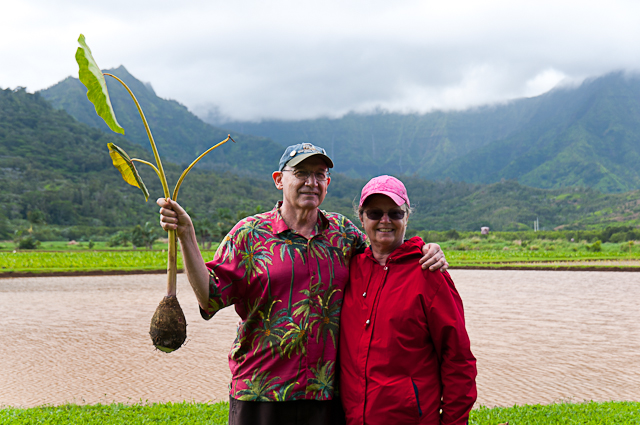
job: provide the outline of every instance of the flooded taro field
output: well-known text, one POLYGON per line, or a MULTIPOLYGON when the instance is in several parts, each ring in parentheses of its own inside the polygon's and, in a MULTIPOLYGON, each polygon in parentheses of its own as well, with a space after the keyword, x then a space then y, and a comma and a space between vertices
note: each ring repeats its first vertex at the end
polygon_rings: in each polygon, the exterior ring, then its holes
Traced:
MULTIPOLYGON (((230 376, 226 356, 233 340, 238 319, 232 307, 225 309, 208 322, 200 318, 196 301, 184 274, 178 276, 178 296, 188 321, 188 344, 170 355, 155 350, 148 335, 150 319, 163 295, 166 277, 162 275, 18 278, 0 279, 0 406, 28 407, 46 404, 141 403, 180 401, 212 402, 227 400, 227 386, 230 376)), ((489 406, 591 400, 640 400, 640 272, 584 272, 452 270, 451 274, 462 297, 473 351, 478 360, 478 403, 489 406)))

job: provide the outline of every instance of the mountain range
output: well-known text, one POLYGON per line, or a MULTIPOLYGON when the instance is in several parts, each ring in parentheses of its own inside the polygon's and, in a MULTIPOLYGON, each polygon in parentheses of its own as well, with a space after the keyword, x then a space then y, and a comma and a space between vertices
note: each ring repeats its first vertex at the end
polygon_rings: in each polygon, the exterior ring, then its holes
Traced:
MULTIPOLYGON (((126 83, 135 95, 143 110, 162 158, 174 163, 188 165, 200 154, 227 137, 229 132, 205 123, 176 101, 159 98, 150 84, 139 81, 128 72, 124 66, 102 71, 115 75, 126 83)), ((214 168, 220 171, 232 171, 236 174, 266 175, 273 171, 280 157, 281 147, 272 141, 265 138, 232 133, 232 137, 238 140, 238 144, 228 143, 225 149, 219 149, 205 157, 198 165, 205 168, 214 168)), ((46 99, 57 109, 63 109, 78 121, 106 132, 111 132, 102 119, 97 115, 93 106, 87 98, 85 86, 76 78, 70 77, 38 93, 46 99)), ((113 107, 116 112, 118 121, 125 130, 125 135, 118 137, 127 139, 147 149, 151 156, 151 149, 147 134, 134 102, 124 87, 111 77, 105 77, 113 107)))
MULTIPOLYGON (((383 173, 401 176, 417 175, 427 179, 489 184, 505 180, 515 180, 526 186, 551 189, 577 186, 593 188, 606 193, 640 189, 640 76, 618 72, 585 81, 577 87, 560 87, 537 97, 518 99, 506 103, 460 111, 438 111, 422 114, 402 114, 378 111, 370 114, 351 113, 337 119, 323 118, 293 121, 226 122, 223 129, 205 123, 176 101, 159 98, 148 83, 142 83, 121 66, 108 71, 124 80, 137 96, 144 110, 160 150, 174 163, 189 163, 195 156, 231 133, 240 143, 210 156, 202 165, 206 167, 266 177, 273 170, 283 147, 300 142, 309 142, 325 147, 336 165, 334 171, 356 178, 369 178, 383 173)), ((107 127, 94 112, 78 79, 70 77, 39 93, 58 109, 64 109, 80 122, 107 131, 107 127)), ((106 78, 113 104, 128 139, 148 149, 147 136, 128 93, 114 79, 106 78)))
MULTIPOLYGON (((84 226, 86 232, 109 232, 109 228, 124 227, 157 220, 157 207, 153 201, 163 193, 155 173, 148 166, 140 165, 138 170, 152 195, 146 204, 140 190, 125 183, 118 172, 111 164, 106 143, 116 143, 133 157, 143 157, 149 154, 143 147, 111 132, 104 132, 76 120, 65 111, 56 109, 39 94, 29 94, 24 89, 0 90, 0 194, 4 202, 0 213, 0 239, 8 236, 16 229, 47 223, 68 235, 72 226, 84 226)), ((604 194, 594 189, 577 187, 548 190, 524 186, 512 179, 486 185, 449 180, 429 181, 417 176, 403 176, 415 211, 408 226, 411 232, 426 230, 478 230, 480 226, 488 226, 495 230, 530 230, 534 220, 539 219, 541 229, 585 229, 623 223, 636 226, 640 224, 640 190, 618 194, 604 194)), ((179 201, 197 219, 216 223, 223 216, 235 220, 253 212, 269 209, 282 195, 267 178, 203 168, 192 170, 181 188, 179 201)), ((323 208, 340 212, 355 220, 352 203, 367 180, 334 173, 323 208)), ((163 160, 170 184, 175 183, 183 167, 163 160)))
POLYGON ((367 177, 382 174, 407 175, 415 174, 433 180, 449 179, 474 183, 494 183, 506 179, 514 179, 524 185, 541 188, 559 188, 573 186, 591 187, 603 192, 621 192, 640 188, 640 80, 638 76, 615 72, 598 78, 587 80, 577 87, 560 87, 537 97, 519 99, 502 104, 475 108, 463 111, 438 111, 422 114, 405 114, 382 112, 367 114, 352 113, 337 119, 323 118, 293 121, 266 120, 259 122, 228 122, 223 125, 233 130, 270 138, 284 146, 300 142, 309 142, 326 147, 336 162, 336 170, 352 176, 367 177))

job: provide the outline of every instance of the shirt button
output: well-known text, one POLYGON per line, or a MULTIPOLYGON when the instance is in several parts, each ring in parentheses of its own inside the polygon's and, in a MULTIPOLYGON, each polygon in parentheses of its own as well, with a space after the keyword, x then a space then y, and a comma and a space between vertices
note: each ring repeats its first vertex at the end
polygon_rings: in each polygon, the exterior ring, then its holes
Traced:
POLYGON ((386 265, 384 268, 385 271, 389 269, 388 268, 386 265))
POLYGON ((361 295, 364 297, 366 297, 367 293, 365 292, 361 295))
POLYGON ((370 320, 369 319, 366 321, 366 325, 370 324, 370 320))

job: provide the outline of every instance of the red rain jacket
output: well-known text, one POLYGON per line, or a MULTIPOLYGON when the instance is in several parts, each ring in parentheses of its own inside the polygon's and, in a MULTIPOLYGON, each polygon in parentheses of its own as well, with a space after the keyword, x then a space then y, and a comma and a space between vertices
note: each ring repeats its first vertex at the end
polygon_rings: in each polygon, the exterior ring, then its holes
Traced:
POLYGON ((469 413, 477 397, 476 382, 476 360, 470 350, 470 342, 466 331, 462 301, 448 273, 423 271, 418 263, 424 242, 418 238, 412 238, 394 251, 384 267, 379 265, 368 247, 365 253, 352 257, 350 265, 350 283, 346 288, 341 316, 340 351, 340 394, 349 424, 395 424, 467 424, 469 413))

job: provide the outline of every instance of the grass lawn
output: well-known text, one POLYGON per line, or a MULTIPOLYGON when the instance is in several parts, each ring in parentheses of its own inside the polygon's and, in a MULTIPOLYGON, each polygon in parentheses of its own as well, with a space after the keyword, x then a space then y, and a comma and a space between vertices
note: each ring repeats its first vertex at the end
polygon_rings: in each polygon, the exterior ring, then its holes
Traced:
MULTIPOLYGON (((161 423, 182 424, 226 424, 228 416, 228 403, 223 402, 214 404, 190 403, 179 403, 126 405, 117 403, 106 405, 79 405, 45 406, 25 409, 7 408, 0 410, 0 423, 23 424, 145 424, 161 423)), ((630 402, 618 401, 612 402, 562 403, 547 405, 528 405, 503 408, 491 408, 481 407, 471 412, 470 424, 485 425, 495 425, 507 422, 511 425, 556 424, 640 424, 640 402, 630 402)))

